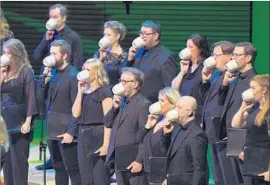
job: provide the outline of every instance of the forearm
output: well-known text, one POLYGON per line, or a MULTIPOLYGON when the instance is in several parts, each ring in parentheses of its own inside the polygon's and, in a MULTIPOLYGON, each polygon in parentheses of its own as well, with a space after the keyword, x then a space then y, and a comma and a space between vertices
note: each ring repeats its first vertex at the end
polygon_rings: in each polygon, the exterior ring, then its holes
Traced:
POLYGON ((82 94, 78 93, 72 108, 72 113, 74 118, 79 118, 81 115, 82 99, 82 94))
POLYGON ((232 124, 231 122, 232 127, 237 128, 239 128, 245 125, 245 121, 244 117, 245 111, 241 109, 238 110, 238 111, 234 116, 232 120, 232 124))
POLYGON ((177 90, 179 90, 182 82, 183 80, 183 74, 182 76, 181 71, 173 80, 171 85, 172 87, 173 88, 177 90))
POLYGON ((104 133, 103 146, 104 146, 108 147, 109 145, 111 133, 111 129, 106 127, 104 127, 104 133))

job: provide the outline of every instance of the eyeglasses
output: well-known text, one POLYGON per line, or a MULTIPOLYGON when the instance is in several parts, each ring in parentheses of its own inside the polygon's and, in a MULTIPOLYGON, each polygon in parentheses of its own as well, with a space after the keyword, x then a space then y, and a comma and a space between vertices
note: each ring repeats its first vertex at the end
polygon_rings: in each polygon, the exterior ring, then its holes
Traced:
POLYGON ((130 81, 126 80, 119 79, 119 82, 123 84, 126 84, 130 82, 134 82, 134 80, 128 80, 130 81))
POLYGON ((147 33, 139 32, 138 34, 141 36, 146 36, 151 35, 156 33, 157 32, 147 33))
POLYGON ((243 54, 233 53, 232 56, 238 57, 244 55, 245 55, 247 54, 243 54))

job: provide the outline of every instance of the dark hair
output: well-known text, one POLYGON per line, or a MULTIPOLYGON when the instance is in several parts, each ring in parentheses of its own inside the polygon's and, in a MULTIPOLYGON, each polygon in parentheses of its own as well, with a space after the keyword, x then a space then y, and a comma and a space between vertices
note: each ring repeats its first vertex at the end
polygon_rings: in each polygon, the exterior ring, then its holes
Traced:
POLYGON ((60 47, 59 50, 62 55, 67 54, 67 61, 71 60, 70 59, 71 53, 71 48, 69 44, 64 40, 56 40, 51 43, 51 48, 52 46, 56 46, 60 47))
POLYGON ((229 41, 219 41, 213 44, 213 49, 216 47, 220 47, 222 51, 222 54, 232 54, 235 47, 233 43, 229 41))
POLYGON ((54 9, 58 8, 60 11, 61 16, 64 17, 62 16, 67 16, 67 7, 61 4, 56 4, 52 6, 49 8, 49 12, 50 11, 53 9, 54 9))
POLYGON ((144 81, 144 73, 138 69, 133 67, 124 67, 121 72, 122 74, 127 72, 128 73, 134 74, 133 75, 135 79, 139 84, 140 88, 141 87, 144 81))
POLYGON ((149 20, 145 21, 143 24, 142 22, 142 27, 148 27, 152 28, 153 32, 160 34, 159 35, 158 39, 160 40, 161 38, 161 29, 159 24, 151 20, 149 20))
POLYGON ((208 58, 210 56, 210 52, 208 42, 206 38, 205 37, 198 34, 193 34, 189 36, 188 39, 192 40, 195 45, 199 48, 200 52, 200 56, 204 59, 208 58))
POLYGON ((247 55, 251 55, 251 63, 252 63, 254 62, 257 55, 257 49, 249 42, 242 42, 238 43, 234 46, 237 47, 244 47, 244 54, 247 55))

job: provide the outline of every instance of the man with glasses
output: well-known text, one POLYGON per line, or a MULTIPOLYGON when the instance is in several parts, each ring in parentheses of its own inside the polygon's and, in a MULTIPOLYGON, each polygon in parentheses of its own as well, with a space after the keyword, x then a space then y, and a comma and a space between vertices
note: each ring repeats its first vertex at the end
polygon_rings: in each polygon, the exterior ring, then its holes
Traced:
MULTIPOLYGON (((218 92, 219 96, 219 102, 223 107, 221 115, 221 120, 220 139, 223 139, 227 137, 227 128, 231 128, 231 124, 233 116, 239 109, 242 103, 241 94, 246 90, 250 88, 249 84, 252 77, 256 75, 256 73, 253 67, 253 63, 256 57, 257 50, 251 43, 247 42, 242 42, 235 45, 235 48, 233 52, 232 57, 236 62, 238 66, 238 71, 239 71, 236 75, 232 75, 231 73, 227 71, 224 76, 222 84, 218 92), (228 84, 235 79, 235 83, 230 88, 228 84)), ((240 171, 239 159, 235 158, 231 160, 233 167, 233 171, 238 183, 237 184, 243 184, 248 185, 253 184, 249 180, 249 178, 243 177, 240 171)))
POLYGON ((147 21, 142 24, 141 29, 139 33, 140 37, 144 40, 145 44, 144 48, 137 49, 133 47, 129 48, 129 53, 127 61, 127 66, 131 66, 141 70, 145 76, 145 80, 143 85, 141 88, 141 93, 151 101, 154 102, 158 101, 158 94, 159 90, 167 86, 170 86, 172 81, 177 74, 177 70, 176 59, 175 55, 163 45, 160 43, 161 33, 160 26, 152 21, 147 21))
POLYGON ((222 84, 225 71, 225 65, 232 59, 232 55, 234 48, 234 44, 229 41, 220 41, 213 44, 213 56, 216 62, 216 70, 209 69, 205 68, 202 71, 202 81, 196 89, 197 92, 201 93, 204 98, 203 102, 202 117, 203 128, 205 131, 209 142, 211 146, 211 157, 213 169, 213 174, 215 185, 228 185, 235 184, 234 176, 231 170, 232 168, 229 160, 227 159, 226 155, 225 144, 227 143, 218 142, 220 138, 218 137, 217 132, 219 132, 220 123, 214 123, 212 120, 213 117, 217 118, 221 116, 223 106, 218 103, 219 98, 218 93, 219 89, 222 84), (229 173, 225 173, 225 171, 229 173))
POLYGON ((108 146, 108 150, 106 162, 108 163, 114 160, 115 166, 116 179, 118 185, 148 185, 147 177, 143 170, 143 145, 139 141, 139 134, 140 130, 144 127, 147 121, 148 117, 148 110, 150 103, 140 92, 141 87, 143 83, 144 77, 142 72, 135 68, 128 67, 123 69, 120 81, 124 86, 125 92, 123 97, 114 95, 113 102, 113 107, 108 113, 105 117, 105 126, 112 129, 109 147, 108 146))

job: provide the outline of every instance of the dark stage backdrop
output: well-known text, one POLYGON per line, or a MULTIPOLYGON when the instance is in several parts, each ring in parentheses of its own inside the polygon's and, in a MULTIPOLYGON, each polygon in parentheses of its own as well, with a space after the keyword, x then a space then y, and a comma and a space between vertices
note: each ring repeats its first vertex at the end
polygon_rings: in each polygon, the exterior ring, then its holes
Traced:
POLYGON ((185 47, 186 38, 193 33, 198 33, 207 37, 209 41, 210 45, 214 42, 221 40, 231 40, 232 42, 251 41, 251 2, 172 2, 168 1, 160 2, 133 2, 129 4, 130 12, 128 15, 126 9, 127 4, 121 1, 115 2, 79 2, 81 1, 67 2, 63 1, 59 2, 50 1, 46 2, 40 1, 19 2, 13 1, 14 2, 3 1, 1 6, 15 36, 24 43, 29 54, 34 69, 38 73, 41 66, 41 61, 34 61, 33 56, 34 49, 39 43, 42 38, 45 31, 45 24, 48 18, 48 8, 55 3, 61 3, 67 5, 69 13, 67 24, 81 36, 84 48, 84 53, 85 59, 88 58, 98 49, 97 44, 103 33, 103 25, 105 21, 112 20, 117 20, 123 23, 128 29, 127 36, 122 45, 128 50, 133 39, 137 37, 142 23, 146 20, 155 20, 161 25, 162 31, 162 41, 168 48, 177 53, 185 47))

